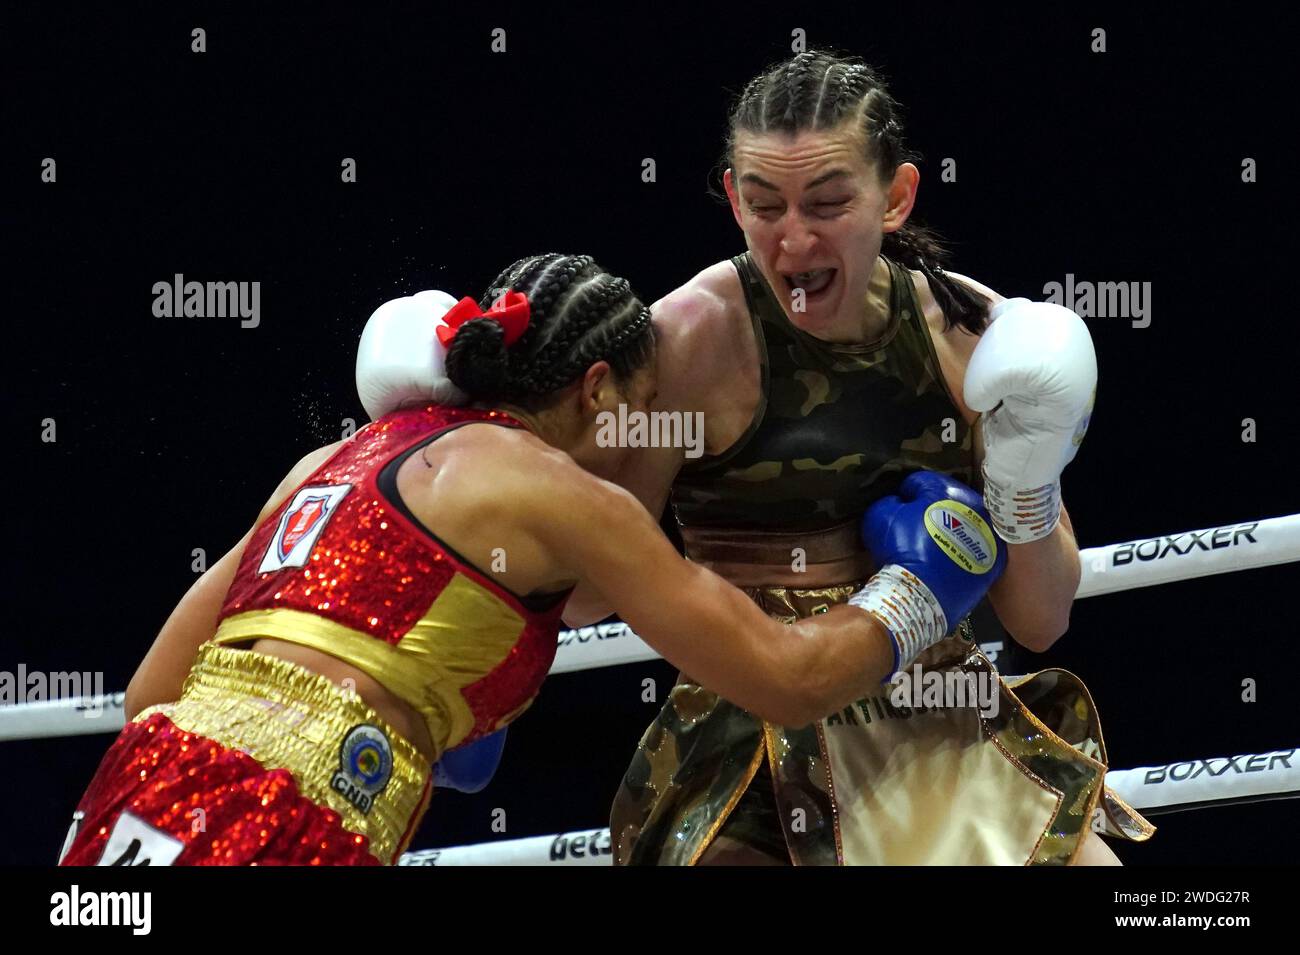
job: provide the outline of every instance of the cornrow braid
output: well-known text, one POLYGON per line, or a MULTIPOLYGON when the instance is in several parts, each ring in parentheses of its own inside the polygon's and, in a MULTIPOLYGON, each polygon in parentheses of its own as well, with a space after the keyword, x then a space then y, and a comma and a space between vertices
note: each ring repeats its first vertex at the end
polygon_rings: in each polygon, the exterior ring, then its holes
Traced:
MULTIPOLYGON (((731 109, 722 168, 734 168, 736 136, 742 132, 754 135, 838 129, 842 124, 851 123, 863 142, 867 161, 875 167, 883 181, 889 181, 900 164, 921 160, 905 141, 900 108, 880 75, 858 57, 843 57, 828 51, 807 51, 772 66, 746 84, 731 109)), ((987 323, 987 301, 943 272, 947 251, 936 233, 911 220, 900 229, 883 235, 882 252, 888 257, 925 274, 949 328, 956 324, 978 335, 987 323)))
POLYGON ((573 338, 565 341, 565 351, 550 361, 536 361, 537 377, 524 383, 535 394, 545 394, 558 389, 578 378, 596 361, 608 360, 617 373, 624 376, 633 373, 639 365, 624 360, 623 351, 649 330, 650 311, 631 292, 625 280, 617 279, 598 291, 602 300, 590 303, 605 320, 582 324, 576 317, 572 320, 573 338))
POLYGON ((507 268, 491 283, 478 304, 486 310, 507 291, 523 292, 529 300, 530 322, 523 335, 507 349, 501 324, 489 319, 470 320, 457 333, 447 354, 447 372, 452 381, 477 402, 509 401, 533 408, 547 402, 556 392, 578 380, 595 361, 607 360, 619 378, 630 376, 649 361, 654 351, 649 309, 639 301, 627 280, 606 273, 590 256, 573 256, 554 253, 521 259, 507 268))
POLYGON ((614 295, 628 293, 627 281, 619 279, 603 283, 595 279, 586 279, 582 285, 572 290, 568 316, 563 332, 540 348, 533 362, 549 365, 563 359, 591 326, 594 320, 610 303, 614 295))
POLYGON ((832 64, 823 75, 812 117, 813 128, 820 128, 823 115, 822 111, 828 89, 832 90, 831 102, 835 103, 839 99, 840 93, 845 81, 846 74, 849 68, 839 64, 832 64), (835 86, 830 86, 833 78, 835 86))
POLYGON ((796 124, 796 109, 807 101, 808 87, 812 77, 813 65, 808 57, 795 56, 788 64, 784 94, 785 108, 782 119, 783 126, 796 124))
POLYGON ((625 350, 645 336, 649 332, 650 310, 633 297, 628 296, 617 305, 621 311, 611 312, 609 321, 594 325, 574 343, 570 363, 566 365, 556 364, 547 382, 550 386, 547 390, 554 390, 578 378, 596 361, 609 360, 616 373, 623 377, 633 373, 638 366, 628 362, 622 357, 625 350))

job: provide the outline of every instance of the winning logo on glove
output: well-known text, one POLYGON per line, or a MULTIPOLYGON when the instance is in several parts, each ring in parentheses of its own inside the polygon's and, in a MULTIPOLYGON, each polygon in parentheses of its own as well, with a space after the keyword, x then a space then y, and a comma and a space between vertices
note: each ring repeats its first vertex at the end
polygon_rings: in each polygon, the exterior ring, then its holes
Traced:
POLYGON ((973 509, 955 500, 945 499, 931 504, 925 511, 925 528, 936 544, 962 569, 973 574, 985 574, 993 568, 997 554, 996 543, 991 528, 973 509))

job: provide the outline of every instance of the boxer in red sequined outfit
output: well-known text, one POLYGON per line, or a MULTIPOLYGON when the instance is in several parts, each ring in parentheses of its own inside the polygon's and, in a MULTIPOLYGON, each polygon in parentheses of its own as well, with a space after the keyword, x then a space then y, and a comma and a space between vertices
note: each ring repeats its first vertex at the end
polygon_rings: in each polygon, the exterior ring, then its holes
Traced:
POLYGON ((499 731, 528 707, 553 662, 564 601, 577 582, 589 583, 663 656, 752 712, 786 723, 804 723, 850 702, 891 672, 895 645, 880 618, 850 605, 788 627, 774 621, 714 573, 680 558, 636 498, 606 480, 632 451, 598 439, 603 413, 645 411, 653 397, 653 339, 648 312, 627 286, 584 257, 549 255, 522 260, 501 274, 480 303, 465 299, 446 316, 442 333, 448 377, 472 403, 465 407, 430 404, 389 413, 343 442, 312 452, 286 477, 246 537, 196 583, 171 616, 128 687, 126 709, 131 721, 112 746, 79 806, 63 864, 382 864, 397 860, 429 804, 432 766, 446 751, 499 731))

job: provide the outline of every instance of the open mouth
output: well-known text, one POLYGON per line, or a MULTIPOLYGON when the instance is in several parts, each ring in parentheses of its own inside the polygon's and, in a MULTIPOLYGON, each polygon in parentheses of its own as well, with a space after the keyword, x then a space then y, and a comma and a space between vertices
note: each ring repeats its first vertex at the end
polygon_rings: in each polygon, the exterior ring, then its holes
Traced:
POLYGON ((834 280, 837 270, 833 268, 824 268, 795 273, 783 273, 783 277, 792 292, 797 289, 802 289, 806 297, 816 296, 826 291, 834 280))

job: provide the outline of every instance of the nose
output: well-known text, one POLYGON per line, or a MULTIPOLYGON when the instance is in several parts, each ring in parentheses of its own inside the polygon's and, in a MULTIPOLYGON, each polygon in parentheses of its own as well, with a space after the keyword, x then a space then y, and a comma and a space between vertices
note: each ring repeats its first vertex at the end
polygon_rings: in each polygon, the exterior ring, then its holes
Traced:
POLYGON ((785 255, 797 259, 801 258, 809 252, 815 243, 817 237, 808 227, 803 217, 797 214, 787 216, 785 229, 780 241, 780 248, 785 255))

